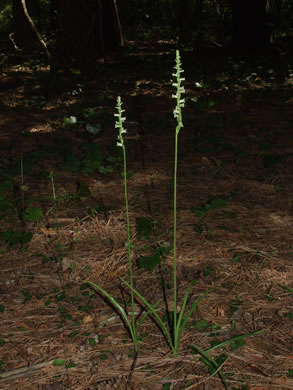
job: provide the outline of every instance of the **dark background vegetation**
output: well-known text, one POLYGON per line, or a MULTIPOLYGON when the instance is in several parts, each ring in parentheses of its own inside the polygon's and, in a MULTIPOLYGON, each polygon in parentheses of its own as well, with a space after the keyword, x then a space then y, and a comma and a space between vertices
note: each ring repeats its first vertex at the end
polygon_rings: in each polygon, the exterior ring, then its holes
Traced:
MULTIPOLYGON (((187 47, 191 50, 203 47, 264 50, 272 47, 278 51, 289 47, 292 39, 293 21, 292 2, 288 0, 213 0, 163 0, 159 1, 145 0, 138 1, 130 0, 86 0, 82 1, 74 0, 25 0, 25 4, 34 24, 46 43, 51 57, 51 66, 73 66, 95 68, 95 61, 113 50, 127 44, 127 40, 173 39, 182 47, 187 47)), ((19 50, 21 54, 42 53, 42 46, 38 45, 36 32, 31 28, 24 14, 21 0, 0 0, 0 26, 3 55, 12 49, 19 50)))

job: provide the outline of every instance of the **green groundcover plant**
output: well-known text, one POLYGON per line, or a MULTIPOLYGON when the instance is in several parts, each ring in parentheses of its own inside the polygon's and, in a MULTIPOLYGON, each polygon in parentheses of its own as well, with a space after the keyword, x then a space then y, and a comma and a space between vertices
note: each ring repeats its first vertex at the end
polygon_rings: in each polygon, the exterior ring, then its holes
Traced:
MULTIPOLYGON (((120 280, 130 289, 131 303, 131 315, 129 316, 125 309, 120 305, 118 301, 100 286, 94 282, 88 281, 86 283, 100 292, 113 306, 121 315, 127 326, 133 341, 135 353, 137 354, 138 350, 138 331, 142 323, 148 315, 151 315, 164 335, 168 343, 174 357, 178 356, 181 337, 184 330, 189 319, 200 303, 207 296, 208 291, 193 302, 188 310, 186 306, 190 294, 191 284, 187 289, 182 303, 180 312, 176 313, 177 303, 177 254, 176 250, 177 214, 177 177, 178 155, 178 138, 180 131, 183 126, 182 109, 185 103, 183 96, 185 90, 181 83, 185 80, 182 76, 183 71, 179 52, 177 49, 176 54, 176 59, 175 72, 172 74, 175 79, 172 85, 176 88, 176 93, 172 96, 176 101, 176 108, 172 111, 177 122, 175 134, 174 172, 173 191, 173 217, 174 219, 173 232, 173 311, 172 315, 173 323, 169 328, 157 313, 156 308, 160 301, 154 304, 149 303, 133 286, 133 268, 131 254, 130 229, 128 201, 127 180, 127 172, 126 149, 124 141, 124 136, 127 132, 124 127, 124 123, 126 119, 123 115, 122 103, 120 95, 117 99, 117 113, 114 114, 117 119, 115 125, 119 132, 117 145, 122 148, 123 152, 124 176, 124 190, 127 226, 128 248, 129 274, 129 283, 120 277, 120 280), (144 306, 145 312, 140 321, 136 324, 134 305, 136 297, 144 306)), ((221 343, 205 351, 197 346, 193 345, 194 351, 201 356, 201 359, 208 367, 213 369, 211 375, 219 374, 226 389, 227 385, 221 371, 224 362, 219 362, 213 359, 209 352, 217 348, 233 343, 237 339, 257 334, 263 331, 258 331, 251 333, 238 336, 221 343)))

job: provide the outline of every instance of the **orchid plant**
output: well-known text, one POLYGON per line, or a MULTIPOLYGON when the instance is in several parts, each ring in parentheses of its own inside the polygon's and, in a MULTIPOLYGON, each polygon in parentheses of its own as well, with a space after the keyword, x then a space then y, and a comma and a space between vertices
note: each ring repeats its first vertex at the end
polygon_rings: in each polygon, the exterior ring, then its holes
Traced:
MULTIPOLYGON (((124 127, 124 123, 126 119, 123 115, 122 103, 120 95, 117 99, 117 113, 114 114, 117 119, 115 125, 119 132, 118 137, 117 146, 122 147, 123 152, 124 174, 124 188, 127 228, 128 250, 129 274, 129 284, 125 279, 119 278, 130 290, 131 298, 131 319, 128 314, 115 298, 114 298, 101 287, 93 282, 86 282, 103 294, 121 315, 127 325, 133 341, 135 351, 138 352, 138 329, 147 316, 151 315, 166 338, 174 357, 178 356, 181 337, 184 329, 189 319, 199 304, 207 295, 207 291, 193 302, 187 312, 185 312, 190 292, 191 285, 189 285, 183 299, 180 311, 177 313, 177 229, 177 177, 178 155, 178 139, 180 131, 183 126, 182 109, 186 103, 183 97, 185 90, 182 84, 185 79, 182 75, 183 71, 179 52, 177 49, 176 56, 175 72, 172 74, 175 80, 172 84, 177 91, 171 96, 176 100, 176 104, 173 114, 177 122, 175 134, 174 178, 173 207, 173 325, 169 328, 158 314, 156 309, 159 302, 152 304, 134 288, 133 281, 133 268, 131 254, 130 229, 128 202, 127 179, 127 172, 126 149, 124 141, 124 137, 127 132, 124 127), (145 313, 140 322, 136 325, 134 305, 135 298, 143 304, 145 308, 145 313)), ((219 373, 225 386, 225 382, 220 371, 221 367, 209 354, 209 350, 205 351, 196 346, 193 346, 206 362, 215 368, 215 372, 219 373)), ((233 338, 225 342, 225 345, 232 343, 233 338)), ((255 332, 241 337, 256 334, 261 332, 255 332)))

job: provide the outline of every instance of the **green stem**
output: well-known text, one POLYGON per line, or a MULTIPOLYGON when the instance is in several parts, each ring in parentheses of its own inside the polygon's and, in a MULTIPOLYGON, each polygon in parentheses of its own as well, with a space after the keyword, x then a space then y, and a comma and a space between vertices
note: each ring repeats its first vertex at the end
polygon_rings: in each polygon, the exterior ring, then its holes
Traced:
POLYGON ((174 222, 173 231, 173 286, 174 290, 173 307, 173 321, 174 319, 173 328, 173 336, 174 348, 176 355, 178 348, 176 337, 177 321, 177 260, 176 243, 177 221, 177 176, 178 154, 178 133, 176 130, 175 137, 175 147, 174 170, 174 191, 173 198, 174 196, 173 205, 174 222))
POLYGON ((134 308, 133 277, 133 270, 131 258, 131 252, 130 231, 130 225, 129 216, 128 201, 127 180, 127 172, 126 151, 124 143, 122 147, 123 152, 124 172, 124 184, 125 206, 126 210, 127 232, 127 236, 128 256, 129 268, 130 284, 132 288, 131 291, 131 297, 132 319, 132 329, 134 336, 134 344, 135 349, 136 353, 138 349, 136 334, 135 319, 134 308))
POLYGON ((50 173, 51 183, 52 184, 53 198, 54 202, 56 202, 56 195, 54 183, 53 174, 54 173, 50 173))
MULTIPOLYGON (((174 357, 178 354, 179 343, 177 317, 177 255, 176 251, 177 219, 177 177, 178 155, 178 137, 180 130, 183 126, 182 119, 182 114, 181 107, 184 107, 184 99, 181 98, 181 96, 184 91, 184 87, 181 87, 181 82, 185 79, 180 75, 183 71, 181 67, 179 51, 177 49, 176 54, 176 67, 175 65, 176 72, 174 75, 176 79, 176 82, 172 84, 176 87, 176 95, 172 95, 177 101, 176 107, 174 111, 174 116, 177 120, 177 124, 175 134, 175 141, 174 164, 174 181, 173 186, 174 192, 173 215, 174 215, 173 238, 173 286, 174 290, 173 305, 173 320, 174 318, 173 327, 174 357)), ((183 315, 182 311, 179 317, 179 326, 183 315)))

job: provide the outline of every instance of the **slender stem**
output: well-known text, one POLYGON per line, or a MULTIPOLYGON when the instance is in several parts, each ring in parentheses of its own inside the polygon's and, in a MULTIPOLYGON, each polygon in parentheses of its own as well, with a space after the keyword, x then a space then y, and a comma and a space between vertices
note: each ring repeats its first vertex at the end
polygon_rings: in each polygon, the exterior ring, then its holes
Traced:
POLYGON ((54 202, 56 202, 56 195, 54 183, 54 179, 53 176, 54 176, 52 172, 50 173, 51 185, 52 183, 53 198, 54 202))
POLYGON ((24 211, 24 199, 25 201, 24 194, 24 172, 23 161, 23 157, 22 155, 20 161, 21 177, 22 193, 22 208, 24 211))
POLYGON ((178 133, 176 130, 175 135, 175 145, 174 168, 174 181, 173 185, 174 187, 173 213, 174 217, 173 228, 173 286, 174 290, 173 307, 173 335, 174 349, 177 353, 176 329, 177 329, 177 255, 176 251, 177 247, 176 239, 177 227, 177 205, 176 207, 177 201, 177 176, 178 154, 178 133))
POLYGON ((124 170, 124 186, 125 206, 126 210, 127 232, 127 238, 128 254, 129 268, 130 284, 132 288, 131 291, 131 297, 132 319, 132 327, 133 333, 135 336, 134 345, 136 353, 138 349, 136 339, 136 334, 135 319, 134 308, 133 275, 133 270, 131 258, 131 252, 130 231, 130 225, 129 214, 128 201, 127 180, 127 170, 126 151, 124 143, 122 147, 123 152, 124 170))
POLYGON ((21 183, 23 186, 24 182, 24 172, 23 161, 23 157, 22 155, 20 160, 21 176, 21 183))

